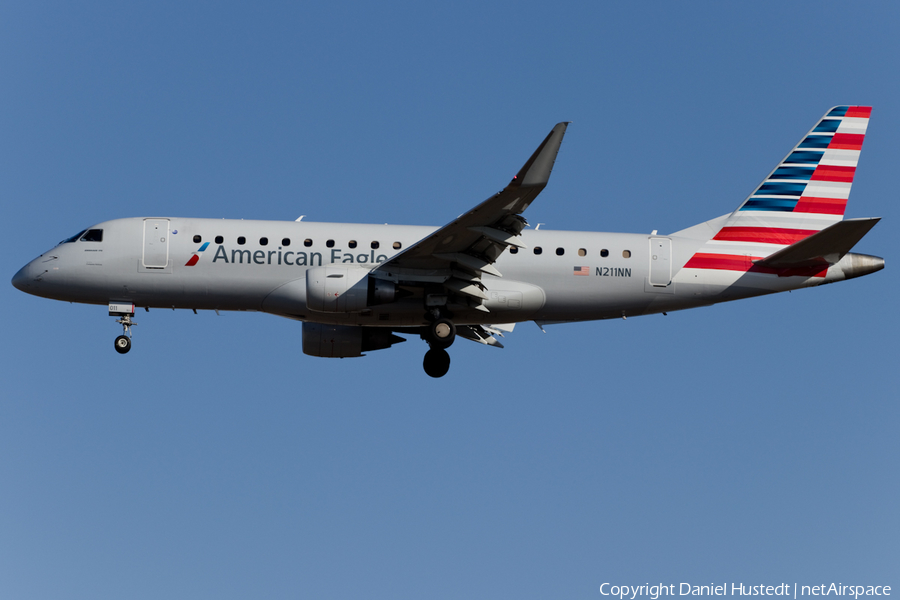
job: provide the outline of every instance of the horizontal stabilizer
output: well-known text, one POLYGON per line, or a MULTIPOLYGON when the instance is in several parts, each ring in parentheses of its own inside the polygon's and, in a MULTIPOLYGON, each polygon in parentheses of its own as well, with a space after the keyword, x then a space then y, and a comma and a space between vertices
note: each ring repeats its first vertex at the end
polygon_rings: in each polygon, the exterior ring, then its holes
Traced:
POLYGON ((776 269, 809 267, 828 264, 835 264, 849 252, 855 244, 871 230, 881 218, 864 218, 839 221, 833 225, 780 250, 757 262, 757 265, 776 269))

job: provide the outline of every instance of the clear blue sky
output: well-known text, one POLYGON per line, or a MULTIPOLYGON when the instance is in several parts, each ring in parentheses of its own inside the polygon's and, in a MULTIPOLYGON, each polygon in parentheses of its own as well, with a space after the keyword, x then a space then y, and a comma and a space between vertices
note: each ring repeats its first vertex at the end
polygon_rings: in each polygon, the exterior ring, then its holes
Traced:
POLYGON ((526 214, 545 228, 668 233, 732 211, 828 108, 841 103, 875 106, 847 215, 885 217, 855 250, 886 257, 886 270, 856 281, 679 313, 547 328, 522 323, 499 350, 459 341, 449 376, 432 381, 420 369, 425 345, 417 339, 361 359, 327 360, 302 355, 299 324, 267 315, 155 311, 138 314, 134 350, 120 357, 111 346, 120 329, 103 309, 30 297, 4 283, 0 324, 0 599, 303 598, 599 598, 600 583, 856 583, 900 586, 898 297, 896 248, 900 95, 897 3, 792 2, 706 3, 486 2, 444 3, 235 3, 4 2, 0 11, 0 193, 6 227, 1 260, 4 278, 66 236, 106 219, 135 216, 185 216, 442 225, 503 187, 556 121, 573 120, 548 187, 526 214))

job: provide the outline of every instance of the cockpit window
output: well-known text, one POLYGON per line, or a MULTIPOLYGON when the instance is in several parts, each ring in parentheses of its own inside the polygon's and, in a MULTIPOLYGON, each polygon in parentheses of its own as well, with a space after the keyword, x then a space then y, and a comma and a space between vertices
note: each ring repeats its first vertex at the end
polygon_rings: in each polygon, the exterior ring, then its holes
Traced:
POLYGON ((83 230, 71 237, 63 240, 59 243, 62 244, 74 242, 80 238, 87 230, 83 230))
POLYGON ((103 229, 90 229, 81 237, 80 241, 95 242, 102 242, 103 236, 103 229))

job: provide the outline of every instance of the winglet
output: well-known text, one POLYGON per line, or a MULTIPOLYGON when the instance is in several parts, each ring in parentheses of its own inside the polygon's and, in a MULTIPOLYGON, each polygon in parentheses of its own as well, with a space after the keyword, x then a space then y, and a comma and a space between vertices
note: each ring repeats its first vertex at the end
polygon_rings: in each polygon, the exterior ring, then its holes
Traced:
POLYGON ((560 122, 552 130, 510 183, 510 186, 518 187, 527 186, 538 186, 543 187, 547 184, 567 127, 570 122, 560 122))

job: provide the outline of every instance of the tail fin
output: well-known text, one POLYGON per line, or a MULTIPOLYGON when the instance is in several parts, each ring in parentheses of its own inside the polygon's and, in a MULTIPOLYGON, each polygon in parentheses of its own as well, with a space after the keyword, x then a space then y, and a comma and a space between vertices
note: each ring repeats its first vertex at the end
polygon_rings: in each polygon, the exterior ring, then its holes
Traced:
POLYGON ((872 107, 852 106, 841 106, 830 109, 727 220, 713 239, 722 241, 785 245, 793 244, 841 220, 844 214, 872 107))
POLYGON ((804 274, 791 269, 802 266, 817 272, 807 274, 823 278, 831 259, 839 260, 877 221, 850 224, 824 231, 842 221, 871 112, 871 107, 839 106, 826 113, 810 131, 733 213, 683 231, 705 232, 706 243, 689 259, 684 268, 778 273, 782 275, 804 274), (812 237, 809 242, 797 243, 812 237))

